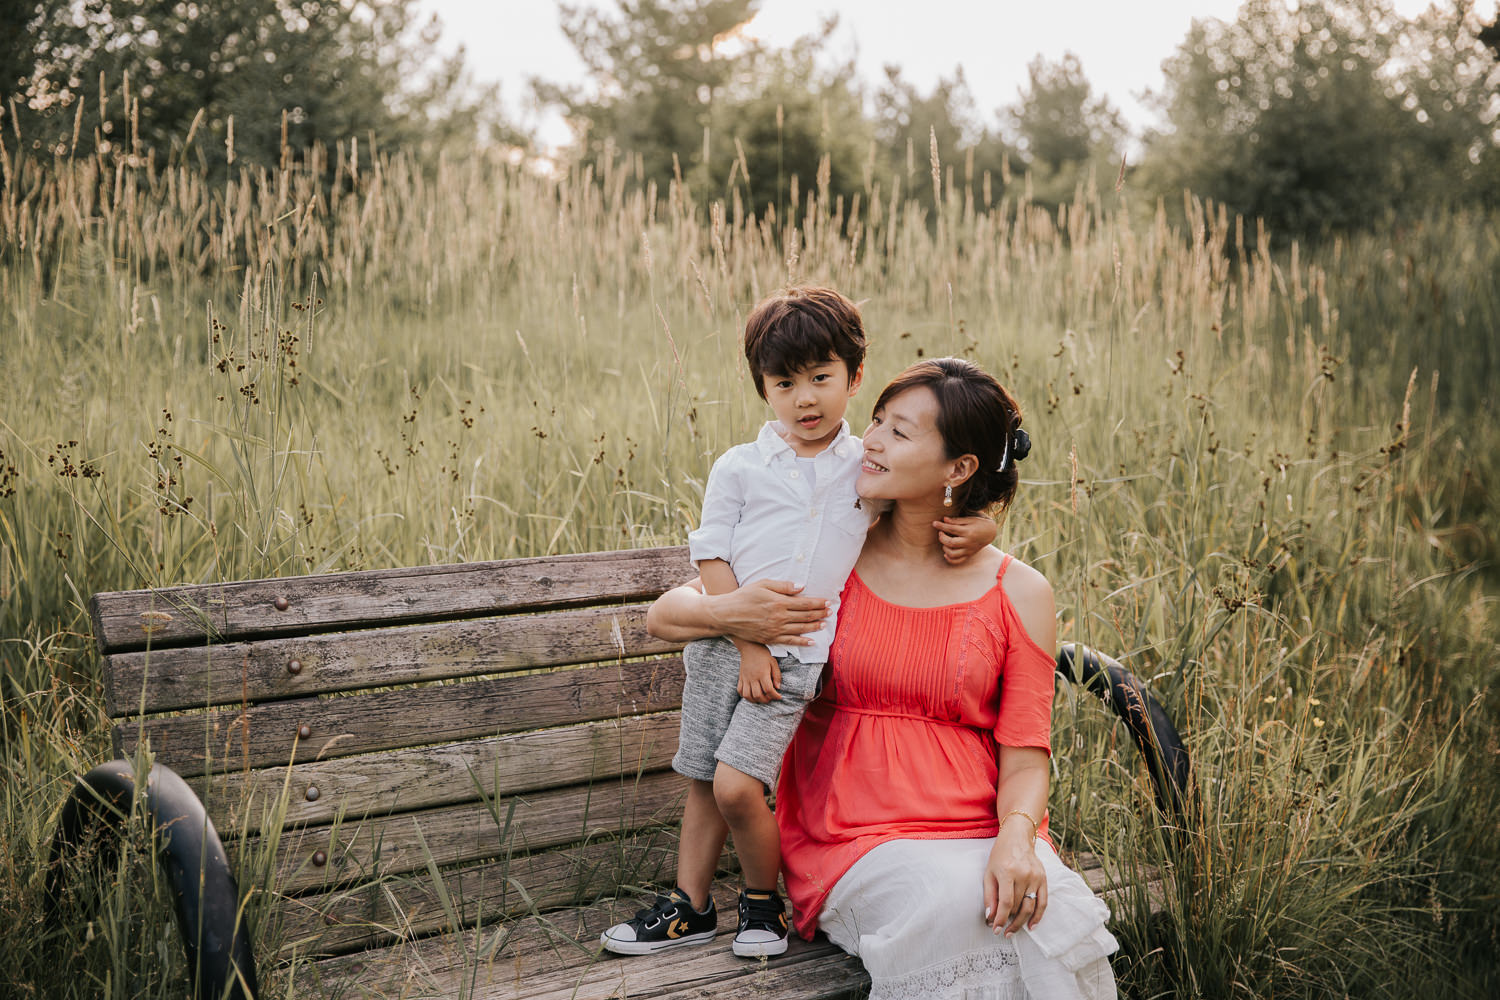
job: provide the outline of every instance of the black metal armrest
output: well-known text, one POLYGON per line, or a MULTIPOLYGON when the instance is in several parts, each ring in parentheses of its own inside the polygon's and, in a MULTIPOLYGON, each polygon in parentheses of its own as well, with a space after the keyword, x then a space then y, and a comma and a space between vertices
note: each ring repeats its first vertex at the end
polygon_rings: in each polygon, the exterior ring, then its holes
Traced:
MULTIPOLYGON (((164 765, 153 765, 140 799, 157 840, 157 856, 173 893, 175 913, 199 1000, 254 1000, 258 992, 250 935, 239 919, 239 895, 223 846, 201 802, 184 780, 164 765)), ((64 806, 51 847, 46 902, 49 919, 58 919, 67 865, 63 862, 94 829, 109 834, 101 839, 98 864, 105 865, 118 853, 118 841, 137 791, 135 771, 130 761, 116 760, 100 765, 84 775, 64 806)))
POLYGON ((1184 807, 1189 787, 1190 757, 1172 721, 1160 704, 1149 694, 1142 682, 1115 660, 1086 646, 1072 643, 1063 646, 1056 657, 1056 673, 1071 682, 1082 684, 1106 702, 1126 724, 1146 763, 1159 808, 1166 814, 1185 821, 1184 807))

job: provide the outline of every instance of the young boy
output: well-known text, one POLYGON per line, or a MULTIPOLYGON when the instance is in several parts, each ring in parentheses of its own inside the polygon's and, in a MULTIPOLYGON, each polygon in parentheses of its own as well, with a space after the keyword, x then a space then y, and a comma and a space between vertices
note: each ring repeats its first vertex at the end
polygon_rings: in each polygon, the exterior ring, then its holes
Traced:
MULTIPOLYGON (((725 638, 696 641, 686 647, 681 733, 673 768, 690 779, 679 844, 678 886, 629 921, 612 926, 600 936, 604 949, 621 954, 645 954, 676 946, 710 941, 717 933, 717 914, 709 890, 727 834, 732 831, 744 878, 734 954, 749 957, 781 954, 787 947, 788 920, 777 887, 780 864, 779 834, 764 793, 774 786, 782 758, 808 702, 817 696, 834 631, 840 592, 858 556, 873 514, 853 492, 864 450, 843 419, 850 399, 861 385, 866 340, 857 306, 831 288, 801 287, 778 293, 758 304, 746 322, 744 348, 754 386, 778 419, 764 425, 756 441, 735 446, 717 460, 709 476, 699 528, 689 534, 689 548, 707 594, 729 593, 743 582, 772 578, 793 581, 805 596, 827 599, 830 615, 808 646, 772 646, 725 638)), ((945 550, 957 562, 995 539, 995 525, 986 518, 944 520, 945 550)))

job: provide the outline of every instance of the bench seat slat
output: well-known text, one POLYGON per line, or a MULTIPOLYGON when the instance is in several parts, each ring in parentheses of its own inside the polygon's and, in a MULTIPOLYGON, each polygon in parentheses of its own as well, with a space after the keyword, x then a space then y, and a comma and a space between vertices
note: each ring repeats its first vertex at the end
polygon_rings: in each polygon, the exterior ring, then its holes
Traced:
POLYGON ((779 1000, 821 1000, 842 995, 869 982, 861 963, 822 939, 814 944, 798 940, 782 955, 762 963, 734 956, 731 951, 732 931, 725 931, 709 945, 685 948, 643 959, 602 956, 599 961, 545 976, 529 978, 516 992, 514 982, 498 983, 499 989, 488 989, 470 994, 478 1000, 523 997, 527 1000, 608 1000, 619 996, 643 1000, 698 1000, 703 997, 775 997, 779 1000))
POLYGON ((188 715, 160 716, 115 726, 115 754, 128 758, 143 735, 157 754, 184 778, 195 778, 209 771, 241 771, 413 746, 669 710, 679 707, 683 673, 681 659, 635 661, 469 682, 398 689, 333 698, 303 698, 188 715), (298 732, 304 724, 310 732, 305 740, 298 732))
POLYGON ((443 937, 315 963, 298 978, 297 987, 331 992, 344 987, 350 996, 470 996, 490 1000, 635 997, 675 998, 728 997, 829 998, 843 996, 869 982, 861 964, 820 937, 810 944, 794 937, 785 955, 763 961, 738 958, 732 955, 734 888, 718 882, 714 893, 720 909, 720 936, 710 945, 678 949, 643 958, 621 958, 598 953, 598 933, 617 920, 627 918, 640 903, 633 899, 618 900, 522 920, 497 938, 493 929, 443 937), (487 950, 499 942, 499 951, 487 950))
POLYGON ((215 641, 292 635, 375 622, 383 624, 443 620, 616 601, 648 600, 693 575, 685 546, 399 569, 277 578, 96 594, 89 604, 100 653, 215 641))
MULTIPOLYGON (((513 797, 488 804, 483 802, 355 820, 335 827, 324 826, 282 830, 278 844, 275 885, 283 894, 332 887, 384 876, 426 870, 428 854, 439 866, 507 855, 507 847, 500 824, 510 817, 509 850, 518 853, 582 841, 597 834, 617 834, 650 825, 671 823, 678 820, 684 788, 681 776, 669 771, 513 797), (321 850, 327 862, 319 867, 312 859, 321 850)), ((246 837, 247 851, 259 849, 260 835, 246 837)), ((232 864, 239 850, 229 849, 232 864)))
POLYGON ((304 763, 291 768, 277 767, 194 780, 191 785, 209 807, 223 816, 227 805, 235 829, 255 832, 286 790, 287 796, 279 822, 287 826, 328 824, 341 814, 345 823, 389 811, 395 802, 405 812, 476 800, 481 788, 485 796, 508 796, 656 771, 669 767, 677 745, 680 712, 632 717, 577 726, 304 763))
MULTIPOLYGON (((723 881, 714 884, 721 915, 721 935, 712 946, 681 949, 639 960, 596 954, 598 934, 609 924, 629 916, 640 902, 628 897, 518 921, 497 939, 492 930, 414 942, 316 962, 298 980, 299 987, 317 982, 353 987, 354 995, 399 995, 401 985, 419 986, 417 995, 456 996, 479 968, 477 997, 542 999, 565 996, 593 997, 626 996, 673 1000, 710 994, 717 1000, 766 997, 837 997, 868 984, 862 966, 820 937, 812 944, 793 938, 787 955, 759 964, 734 957, 729 948, 733 925, 734 885, 723 881), (505 943, 497 954, 485 954, 484 947, 501 939, 505 943)), ((1127 890, 1110 881, 1097 856, 1085 853, 1068 859, 1096 893, 1114 884, 1113 895, 1127 890)), ((656 884, 668 884, 670 877, 663 873, 656 884)))
POLYGON ((682 646, 652 638, 645 632, 646 605, 625 605, 504 618, 408 626, 201 647, 119 653, 105 658, 106 708, 112 717, 253 703, 270 700, 669 653, 682 646))

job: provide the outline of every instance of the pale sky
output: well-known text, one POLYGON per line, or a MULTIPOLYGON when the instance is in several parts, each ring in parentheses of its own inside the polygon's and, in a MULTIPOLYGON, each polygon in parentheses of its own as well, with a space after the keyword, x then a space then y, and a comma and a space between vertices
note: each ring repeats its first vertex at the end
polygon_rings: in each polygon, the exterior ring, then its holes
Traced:
MULTIPOLYGON (((1014 103, 1026 79, 1026 64, 1038 53, 1055 62, 1068 50, 1076 54, 1095 92, 1107 94, 1136 133, 1155 121, 1154 113, 1139 100, 1145 89, 1162 89, 1161 62, 1175 52, 1195 17, 1233 18, 1241 0, 1148 0, 1142 4, 1112 0, 808 0, 764 0, 748 32, 779 46, 813 31, 832 13, 840 17, 830 50, 844 56, 857 53, 858 71, 870 88, 884 80, 883 65, 896 62, 922 94, 961 64, 982 122, 996 125, 995 109, 1014 103)), ((529 105, 531 75, 558 82, 583 82, 584 69, 560 29, 556 3, 551 0, 424 0, 423 6, 445 22, 444 45, 465 45, 472 70, 480 80, 500 82, 502 98, 511 117, 537 129, 544 145, 557 146, 569 139, 566 127, 554 112, 539 117, 529 105)), ((1431 0, 1396 0, 1397 11, 1410 16, 1428 7, 1431 0)), ((612 0, 574 0, 613 11, 612 0)))

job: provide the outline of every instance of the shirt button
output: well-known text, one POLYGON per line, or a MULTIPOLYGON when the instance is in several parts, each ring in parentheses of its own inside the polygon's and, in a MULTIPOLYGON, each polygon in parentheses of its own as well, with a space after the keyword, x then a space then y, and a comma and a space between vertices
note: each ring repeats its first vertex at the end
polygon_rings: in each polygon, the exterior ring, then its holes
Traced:
POLYGON ((798 563, 803 562, 806 556, 802 553, 798 553, 795 558, 798 563))
POLYGON ((815 507, 809 511, 810 518, 814 519, 818 516, 818 511, 815 507))
POLYGON ((789 477, 792 479, 796 479, 800 478, 800 473, 797 469, 790 470, 789 477))
POLYGON ((847 454, 847 447, 843 445, 838 445, 835 450, 835 454, 839 457, 845 457, 847 454))

